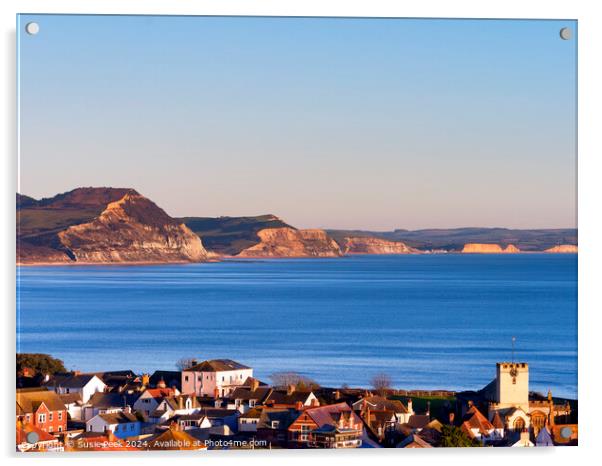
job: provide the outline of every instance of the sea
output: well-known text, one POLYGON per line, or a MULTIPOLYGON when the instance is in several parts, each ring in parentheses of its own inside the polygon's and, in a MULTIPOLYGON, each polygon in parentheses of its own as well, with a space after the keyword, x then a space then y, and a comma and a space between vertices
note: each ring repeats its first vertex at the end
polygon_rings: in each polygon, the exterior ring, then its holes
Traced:
POLYGON ((325 386, 369 387, 373 376, 386 373, 396 388, 413 389, 478 390, 495 378, 496 362, 513 360, 530 364, 530 389, 544 393, 550 388, 555 396, 577 398, 577 254, 503 254, 361 255, 338 258, 242 260, 180 265, 27 266, 17 269, 17 352, 48 353, 63 360, 67 368, 86 372, 131 369, 138 373, 177 369, 175 363, 184 356, 199 359, 229 358, 254 368, 256 376, 269 383, 271 374, 295 371, 325 386))

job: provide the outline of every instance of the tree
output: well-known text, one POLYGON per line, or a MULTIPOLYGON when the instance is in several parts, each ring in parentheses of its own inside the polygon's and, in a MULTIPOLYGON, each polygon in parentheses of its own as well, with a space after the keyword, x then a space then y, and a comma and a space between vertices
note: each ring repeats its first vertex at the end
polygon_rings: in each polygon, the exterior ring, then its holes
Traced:
POLYGON ((196 364, 196 358, 192 357, 183 357, 176 361, 176 366, 179 371, 183 371, 189 369, 196 364))
POLYGON ((455 426, 449 425, 444 425, 441 430, 441 434, 440 447, 479 447, 482 445, 476 440, 471 438, 460 428, 455 426))
POLYGON ((271 375, 270 376, 274 386, 282 388, 287 387, 291 385, 295 386, 297 390, 303 391, 316 389, 320 387, 318 383, 309 377, 293 372, 278 372, 271 375))
POLYGON ((371 380, 371 385, 374 389, 380 396, 384 396, 391 387, 392 383, 391 378, 388 374, 382 373, 378 373, 373 376, 371 380))
POLYGON ((51 355, 38 353, 16 353, 16 367, 17 373, 21 372, 24 368, 28 368, 41 375, 51 375, 60 372, 65 372, 67 371, 62 360, 52 357, 51 355))

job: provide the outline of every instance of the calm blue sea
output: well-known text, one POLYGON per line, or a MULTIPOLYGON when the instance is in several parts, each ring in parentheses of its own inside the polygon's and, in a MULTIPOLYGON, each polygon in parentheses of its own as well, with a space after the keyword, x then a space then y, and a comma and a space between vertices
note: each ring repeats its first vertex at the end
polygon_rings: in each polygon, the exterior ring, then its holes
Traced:
POLYGON ((325 385, 367 386, 374 373, 387 372, 398 388, 478 389, 494 378, 496 361, 511 360, 511 337, 516 335, 516 359, 530 363, 531 388, 545 392, 550 387, 557 396, 577 397, 577 254, 444 255, 358 256, 333 259, 250 260, 188 265, 21 267, 18 271, 18 352, 47 352, 64 360, 68 368, 90 371, 132 369, 139 372, 174 368, 175 361, 185 356, 234 359, 254 367, 257 375, 267 381, 275 371, 298 371, 325 385))

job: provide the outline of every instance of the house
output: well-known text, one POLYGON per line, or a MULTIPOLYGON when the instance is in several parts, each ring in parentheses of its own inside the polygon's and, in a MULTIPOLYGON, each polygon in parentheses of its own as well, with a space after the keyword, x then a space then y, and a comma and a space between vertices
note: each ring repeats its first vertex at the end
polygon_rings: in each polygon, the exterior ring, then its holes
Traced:
POLYGON ((288 426, 289 440, 290 444, 297 447, 334 448, 355 448, 362 445, 363 423, 359 416, 345 403, 339 403, 312 408, 307 408, 288 426))
POLYGON ((484 444, 488 442, 497 441, 503 439, 503 424, 500 436, 499 421, 498 423, 498 430, 473 404, 462 420, 461 429, 471 438, 479 441, 484 444))
POLYGON ((140 384, 141 380, 132 370, 120 370, 118 371, 111 371, 94 373, 96 376, 101 379, 106 386, 106 391, 116 391, 120 392, 125 390, 129 387, 131 390, 130 384, 140 384))
POLYGON ((182 392, 186 394, 194 394, 203 396, 224 397, 229 397, 236 387, 243 385, 248 378, 253 376, 253 369, 237 362, 227 359, 218 359, 214 360, 207 360, 193 366, 186 370, 182 371, 182 392))
POLYGON ((164 397, 158 404, 155 410, 150 412, 149 416, 149 421, 157 423, 164 422, 176 415, 194 414, 200 411, 201 406, 197 397, 193 395, 177 395, 175 396, 164 397))
POLYGON ((262 407, 256 430, 258 439, 267 442, 270 446, 274 445, 284 447, 288 446, 288 428, 291 424, 299 416, 300 411, 290 408, 280 408, 262 407))
POLYGON ((67 423, 67 410, 64 404, 56 393, 45 388, 25 388, 16 390, 16 412, 17 420, 21 421, 23 425, 32 425, 44 432, 55 433, 66 431, 67 423))
POLYGON ((175 426, 181 431, 193 429, 207 429, 212 427, 212 422, 206 414, 200 413, 195 414, 181 415, 174 416, 169 420, 170 426, 175 426))
POLYGON ((143 412, 147 417, 152 412, 156 410, 159 405, 164 398, 177 396, 180 394, 178 390, 174 388, 151 388, 144 390, 137 398, 133 405, 133 410, 143 412))
POLYGON ((71 420, 83 420, 83 404, 80 393, 72 393, 66 394, 58 395, 67 410, 68 416, 71 420))
POLYGON ((395 432, 395 426, 397 422, 395 415, 392 411, 382 410, 380 411, 367 409, 360 414, 360 415, 366 426, 369 434, 375 440, 380 443, 384 442, 387 436, 395 432))
POLYGON ((16 425, 16 450, 19 452, 25 452, 29 451, 38 452, 57 452, 64 451, 63 443, 58 440, 55 436, 29 422, 22 422, 21 420, 17 420, 16 425))
POLYGON ((111 392, 106 393, 98 392, 93 395, 83 407, 83 421, 87 421, 99 414, 107 413, 111 413, 123 411, 131 411, 140 394, 132 393, 123 392, 125 393, 111 392))
POLYGON ((227 426, 232 431, 237 431, 238 419, 240 415, 240 411, 224 408, 201 408, 198 414, 205 416, 211 423, 211 427, 218 427, 227 426))
POLYGON ((273 389, 268 395, 264 401, 265 405, 273 407, 286 408, 297 408, 299 405, 307 407, 311 406, 315 407, 320 405, 319 401, 315 394, 311 391, 299 390, 296 389, 295 385, 290 385, 283 389, 273 389))
POLYGON ((241 413, 245 413, 256 406, 266 404, 266 403, 273 391, 273 389, 265 384, 261 385, 260 381, 254 378, 249 378, 245 384, 245 385, 235 388, 229 396, 229 400, 226 408, 239 410, 241 413))
POLYGON ((239 416, 238 421, 238 432, 252 432, 256 433, 258 425, 261 415, 263 408, 261 407, 252 408, 239 416))
POLYGON ((94 393, 106 391, 107 387, 105 383, 95 374, 82 374, 77 372, 71 373, 55 374, 45 385, 60 395, 64 394, 79 393, 83 403, 86 403, 94 393))
POLYGON ((116 412, 112 413, 106 413, 98 414, 88 421, 86 423, 86 431, 89 432, 103 433, 110 432, 117 437, 122 439, 139 436, 141 432, 141 421, 137 416, 130 412, 116 412))
POLYGON ((352 407, 355 412, 364 412, 369 409, 371 411, 388 411, 394 413, 395 417, 397 423, 401 424, 409 422, 410 417, 415 414, 413 408, 412 400, 410 399, 407 406, 403 404, 400 400, 391 400, 381 396, 366 396, 353 403, 352 407))

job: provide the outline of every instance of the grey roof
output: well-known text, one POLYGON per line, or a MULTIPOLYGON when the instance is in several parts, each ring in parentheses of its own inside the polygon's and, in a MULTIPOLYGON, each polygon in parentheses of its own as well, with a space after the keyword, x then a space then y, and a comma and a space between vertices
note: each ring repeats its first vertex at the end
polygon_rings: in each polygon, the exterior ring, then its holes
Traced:
POLYGON ((213 360, 207 360, 193 366, 186 371, 208 372, 229 371, 245 369, 250 369, 249 367, 232 360, 228 359, 217 359, 213 360))
POLYGON ((65 374, 56 374, 47 382, 46 386, 69 388, 82 388, 86 386, 97 374, 77 374, 67 373, 65 374))
POLYGON ((89 399, 88 403, 97 408, 105 408, 103 409, 132 406, 141 394, 134 394, 110 392, 106 393, 102 392, 97 392, 89 399))
POLYGON ((246 387, 237 387, 232 393, 229 398, 234 400, 239 399, 247 401, 250 400, 256 400, 261 403, 271 394, 272 388, 265 386, 261 386, 256 389, 252 390, 246 387))
POLYGON ((99 416, 109 424, 120 424, 136 422, 140 422, 138 418, 132 413, 119 412, 117 413, 113 413, 99 414, 99 416))

